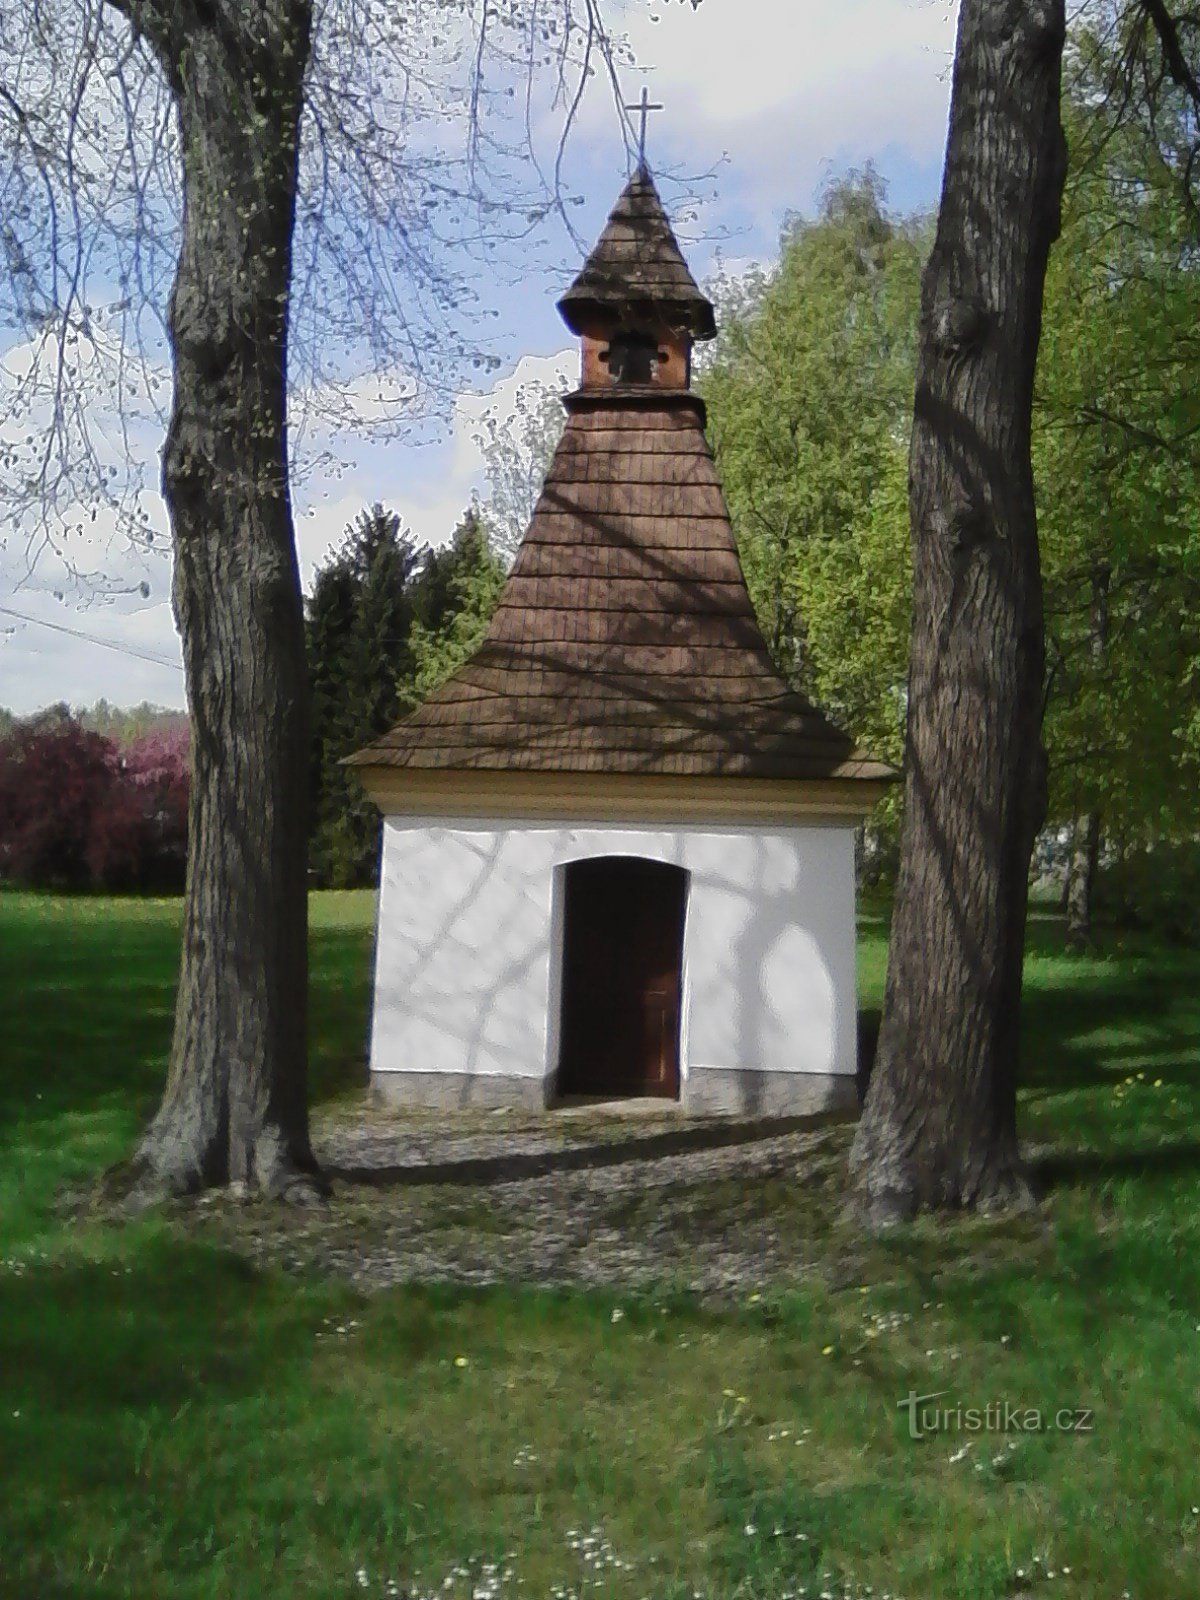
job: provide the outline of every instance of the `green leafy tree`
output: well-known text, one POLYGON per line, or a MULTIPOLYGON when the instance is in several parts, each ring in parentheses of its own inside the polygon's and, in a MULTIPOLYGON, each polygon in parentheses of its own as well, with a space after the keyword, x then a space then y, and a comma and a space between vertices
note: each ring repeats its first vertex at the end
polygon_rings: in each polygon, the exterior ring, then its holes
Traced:
POLYGON ((413 589, 422 559, 396 514, 377 504, 348 527, 342 546, 317 573, 307 608, 306 629, 312 703, 311 771, 313 818, 310 864, 319 884, 345 888, 377 881, 379 841, 379 815, 351 774, 340 765, 342 758, 386 732, 402 714, 398 683, 412 674, 413 589))
POLYGON ((777 663, 783 672, 882 754, 900 756, 908 622, 906 471, 921 260, 929 237, 926 220, 891 216, 882 179, 869 167, 829 184, 816 219, 791 218, 784 230, 778 267, 717 289, 723 301, 721 338, 700 382, 710 406, 711 433, 752 598, 777 663))
MULTIPOLYGON (((1197 785, 1180 777, 1200 751, 1200 720, 1193 717, 1200 610, 1200 540, 1192 511, 1200 496, 1200 397, 1192 380, 1200 315, 1192 213, 1179 179, 1193 136, 1184 94, 1161 88, 1153 121, 1108 92, 1120 66, 1111 38, 1078 24, 1071 40, 1065 107, 1073 158, 1060 238, 1048 268, 1033 434, 1047 633, 1044 740, 1050 769, 1048 824, 1053 836, 1075 829, 1070 907, 1075 936, 1086 939, 1102 839, 1107 856, 1196 832, 1197 785)), ((812 222, 788 225, 778 267, 726 292, 728 329, 705 376, 715 442, 755 603, 781 665, 867 745, 898 763, 903 752, 911 597, 905 396, 913 387, 919 258, 929 234, 921 218, 889 220, 877 181, 868 174, 843 180, 812 222), (883 247, 888 280, 846 269, 883 247), (857 342, 853 372, 847 377, 846 328, 857 342)), ((894 839, 902 796, 894 790, 873 831, 894 839)))
POLYGON ((1072 939, 1082 944, 1090 935, 1092 892, 1103 837, 1122 851, 1197 832, 1200 790, 1181 771, 1197 754, 1190 712, 1200 651, 1200 397, 1194 380, 1200 308, 1194 213, 1179 180, 1195 137, 1188 102, 1178 88, 1160 86, 1152 119, 1107 92, 1120 65, 1111 34, 1080 24, 1073 35, 1066 76, 1068 132, 1074 156, 1064 207, 1064 227, 1047 276, 1042 360, 1035 406, 1034 455, 1046 600, 1048 670, 1045 739, 1050 755, 1050 822, 1074 830, 1068 906, 1072 939))
POLYGON ((92 706, 81 710, 78 714, 82 726, 109 738, 121 749, 153 735, 186 731, 189 722, 186 712, 172 710, 146 702, 127 708, 112 705, 102 697, 92 706))
POLYGON ((454 673, 480 645, 504 585, 505 564, 495 549, 478 507, 472 504, 463 515, 448 546, 428 553, 413 593, 415 616, 410 633, 410 667, 397 686, 403 708, 412 710, 454 673))

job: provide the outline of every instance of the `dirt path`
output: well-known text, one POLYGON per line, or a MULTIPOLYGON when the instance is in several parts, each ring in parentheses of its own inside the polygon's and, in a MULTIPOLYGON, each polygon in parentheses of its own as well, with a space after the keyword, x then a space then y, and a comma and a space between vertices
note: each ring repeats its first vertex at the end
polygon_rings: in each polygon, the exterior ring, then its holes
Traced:
POLYGON ((844 1124, 785 1121, 694 1120, 655 1111, 626 1114, 576 1109, 544 1113, 391 1113, 345 1109, 321 1114, 314 1128, 314 1144, 335 1188, 329 1205, 310 1210, 208 1197, 180 1212, 181 1225, 232 1245, 258 1262, 342 1277, 365 1289, 412 1281, 674 1288, 717 1296, 792 1281, 805 1274, 836 1213, 851 1129, 844 1124))

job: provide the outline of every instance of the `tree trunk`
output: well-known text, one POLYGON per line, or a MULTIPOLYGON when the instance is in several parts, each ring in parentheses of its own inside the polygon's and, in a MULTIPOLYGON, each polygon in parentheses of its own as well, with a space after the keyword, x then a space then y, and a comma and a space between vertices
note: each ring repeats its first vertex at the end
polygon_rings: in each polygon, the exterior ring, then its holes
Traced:
MULTIPOLYGON (((1094 806, 1075 820, 1066 902, 1066 942, 1069 949, 1080 951, 1090 947, 1092 936, 1092 906, 1101 840, 1101 817, 1094 806)), ((1098 562, 1092 571, 1089 641, 1092 666, 1098 675, 1103 673, 1108 646, 1110 567, 1107 562, 1098 562)))
POLYGON ((182 959, 169 1073, 162 1105, 142 1141, 136 1164, 148 1188, 176 1192, 229 1182, 269 1193, 312 1193, 315 1170, 307 1126, 307 688, 300 587, 287 477, 286 348, 299 115, 311 20, 308 0, 215 0, 202 6, 166 0, 135 0, 124 8, 152 39, 174 91, 180 124, 184 196, 182 248, 169 312, 176 386, 162 474, 175 545, 174 609, 183 644, 192 732, 192 777, 182 959))
POLYGON ((1081 951, 1090 947, 1092 935, 1092 905, 1101 838, 1101 821, 1099 812, 1092 810, 1077 818, 1074 826, 1068 898, 1066 943, 1069 949, 1081 951))
POLYGON ((1060 64, 1065 29, 1064 0, 963 0, 958 31, 945 174, 935 245, 923 280, 921 331, 910 467, 914 583, 904 827, 879 1051, 850 1163, 856 1201, 870 1221, 885 1224, 923 1208, 994 1207, 1028 1200, 1016 1140, 1016 1068, 1028 863, 1045 807, 1045 764, 1040 739, 1043 639, 1042 599, 1030 452, 1031 403, 1047 257, 1058 227, 1066 148, 1059 117, 1060 64))

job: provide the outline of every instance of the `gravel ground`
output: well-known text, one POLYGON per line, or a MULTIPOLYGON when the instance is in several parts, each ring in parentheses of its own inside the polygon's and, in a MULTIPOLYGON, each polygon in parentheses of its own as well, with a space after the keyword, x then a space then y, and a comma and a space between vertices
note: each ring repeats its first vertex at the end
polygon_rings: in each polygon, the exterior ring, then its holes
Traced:
POLYGON ((208 1196, 180 1211, 180 1226, 219 1238, 257 1262, 345 1278, 366 1290, 408 1281, 674 1288, 716 1297, 794 1281, 810 1270, 813 1247, 829 1231, 840 1197, 851 1130, 847 1125, 798 1120, 687 1119, 674 1112, 570 1108, 544 1113, 383 1113, 368 1109, 324 1113, 314 1124, 314 1146, 334 1188, 328 1205, 306 1209, 208 1196))

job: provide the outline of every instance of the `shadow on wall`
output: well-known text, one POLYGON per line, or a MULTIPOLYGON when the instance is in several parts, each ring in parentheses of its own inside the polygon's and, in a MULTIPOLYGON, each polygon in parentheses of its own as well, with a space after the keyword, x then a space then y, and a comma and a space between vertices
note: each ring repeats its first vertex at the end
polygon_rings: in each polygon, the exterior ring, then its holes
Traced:
MULTIPOLYGON (((378 1071, 442 1072, 541 1080, 554 1066, 562 1000, 563 883, 570 866, 582 860, 629 858, 682 868, 690 875, 684 939, 685 1010, 683 1052, 689 1062, 709 1069, 826 1074, 845 1067, 854 1041, 854 957, 851 889, 836 829, 641 829, 619 826, 565 827, 476 823, 394 827, 386 852, 374 1061, 378 1071)), ((748 1086, 742 1114, 760 1114, 768 1103, 748 1086)))
MULTIPOLYGON (((820 882, 821 869, 831 866, 824 858, 825 830, 806 829, 812 859, 801 863, 783 859, 768 839, 756 839, 752 871, 740 879, 710 880, 709 889, 743 899, 751 906, 735 945, 737 964, 735 1031, 730 1066, 775 1071, 837 1071, 845 1009, 855 999, 839 993, 826 958, 837 944, 839 929, 834 899, 820 882), (830 1044, 833 1059, 797 1059, 809 1045, 802 1041, 805 1026, 817 1018, 816 1035, 830 1044), (795 865, 792 881, 784 874, 795 865)), ((751 1114, 762 1110, 762 1087, 748 1083, 742 1109, 751 1114)), ((849 937, 853 939, 853 887, 851 891, 849 937)), ((853 946, 848 953, 851 978, 853 973, 853 946)))
MULTIPOLYGON (((494 1050, 496 1034, 512 1028, 508 1052, 535 1061, 541 1077, 540 1023, 530 1027, 520 1000, 537 980, 547 954, 546 939, 530 938, 527 925, 536 926, 544 910, 529 884, 504 888, 503 837, 467 827, 428 829, 428 857, 410 882, 388 883, 380 914, 388 920, 378 931, 375 1028, 406 1031, 415 1020, 427 1034, 453 1035, 462 1071, 480 1075, 481 1056, 494 1050), (412 919, 420 911, 434 919, 428 929, 413 928, 412 919), (457 849, 453 872, 444 872, 447 844, 457 849), (459 887, 448 897, 446 891, 450 879, 459 887)), ((405 1070, 425 1071, 424 1051, 410 1043, 406 1051, 405 1070)), ((470 1083, 463 1084, 462 1106, 471 1104, 470 1083)), ((385 843, 384 872, 390 870, 385 843)))

